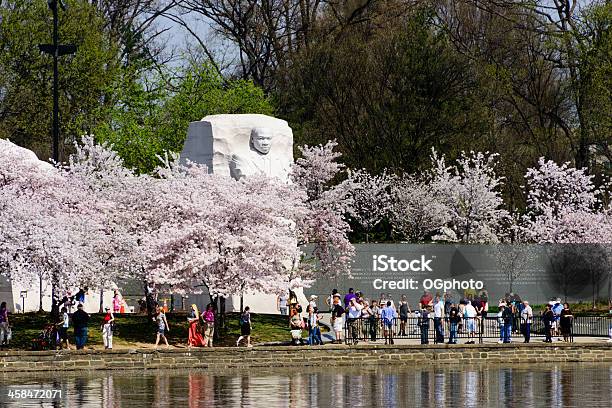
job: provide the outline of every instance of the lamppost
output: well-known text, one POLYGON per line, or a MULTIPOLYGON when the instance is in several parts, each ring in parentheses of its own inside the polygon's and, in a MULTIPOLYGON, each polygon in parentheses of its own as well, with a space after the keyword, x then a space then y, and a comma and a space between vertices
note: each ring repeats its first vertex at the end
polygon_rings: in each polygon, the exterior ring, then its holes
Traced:
MULTIPOLYGON (((48 5, 53 14, 53 44, 40 44, 39 48, 41 52, 52 55, 53 59, 53 121, 52 128, 53 160, 59 163, 59 100, 58 79, 59 75, 58 70, 58 58, 63 55, 75 54, 77 49, 74 44, 59 44, 58 23, 58 5, 66 12, 66 7, 62 0, 47 0, 48 5)), ((56 272, 54 271, 52 281, 52 315, 55 310, 57 305, 56 295, 56 272)))
POLYGON ((58 57, 64 55, 75 54, 77 49, 75 45, 71 44, 59 44, 58 31, 58 5, 65 11, 66 7, 62 0, 47 0, 48 5, 53 14, 53 44, 40 44, 39 48, 41 52, 53 55, 53 120, 52 131, 53 153, 53 160, 59 163, 59 106, 58 83, 58 57))

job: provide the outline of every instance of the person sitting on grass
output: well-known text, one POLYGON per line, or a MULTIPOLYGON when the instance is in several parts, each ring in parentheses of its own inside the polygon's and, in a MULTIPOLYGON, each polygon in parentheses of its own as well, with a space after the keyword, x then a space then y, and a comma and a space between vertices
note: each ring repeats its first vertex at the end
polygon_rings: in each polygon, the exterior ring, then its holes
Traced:
POLYGON ((158 306, 155 307, 156 316, 152 319, 157 322, 157 330, 155 346, 157 349, 159 342, 162 337, 167 347, 170 347, 165 333, 170 331, 169 325, 167 321, 166 316, 162 309, 158 306))
POLYGON ((240 318, 240 324, 241 334, 236 343, 237 348, 241 340, 246 338, 247 343, 247 347, 252 347, 251 342, 251 337, 252 325, 250 315, 250 310, 249 306, 246 306, 240 318))

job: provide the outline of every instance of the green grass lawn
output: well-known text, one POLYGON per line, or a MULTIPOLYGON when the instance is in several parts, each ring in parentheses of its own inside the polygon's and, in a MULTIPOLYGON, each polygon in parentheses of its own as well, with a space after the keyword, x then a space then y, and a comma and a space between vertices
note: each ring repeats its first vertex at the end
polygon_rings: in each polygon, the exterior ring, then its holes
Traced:
MULTIPOLYGON (((134 348, 147 347, 154 344, 156 332, 156 324, 145 316, 130 314, 115 315, 117 330, 113 338, 113 344, 115 348, 134 348)), ((33 339, 37 338, 44 327, 49 321, 49 313, 28 313, 24 314, 13 314, 8 317, 12 327, 13 337, 9 349, 30 350, 33 339)), ((253 329, 251 339, 252 343, 285 342, 290 340, 288 317, 279 315, 251 314, 253 329)), ((167 317, 170 328, 168 339, 171 345, 181 347, 186 345, 188 334, 188 325, 185 313, 168 313, 167 317)), ((240 336, 239 313, 226 314, 226 326, 221 332, 220 340, 215 343, 216 346, 235 346, 236 339, 240 336)), ((103 348, 100 326, 104 314, 91 314, 87 347, 103 348)), ((74 335, 72 325, 69 330, 69 341, 74 347, 74 335)))

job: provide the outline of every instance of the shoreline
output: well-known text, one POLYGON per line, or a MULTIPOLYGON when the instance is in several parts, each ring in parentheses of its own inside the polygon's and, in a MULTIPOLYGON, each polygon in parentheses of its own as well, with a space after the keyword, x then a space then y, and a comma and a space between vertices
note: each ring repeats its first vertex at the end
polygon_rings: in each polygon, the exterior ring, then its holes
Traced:
POLYGON ((511 363, 516 364, 581 362, 586 363, 612 363, 612 343, 580 343, 563 343, 552 345, 541 343, 518 344, 454 345, 371 345, 367 344, 354 346, 340 345, 328 345, 320 347, 302 346, 256 346, 251 348, 221 347, 209 349, 156 349, 88 350, 32 351, 0 351, 0 373, 27 372, 97 370, 203 369, 208 370, 287 367, 378 366, 424 365, 489 364, 511 363))

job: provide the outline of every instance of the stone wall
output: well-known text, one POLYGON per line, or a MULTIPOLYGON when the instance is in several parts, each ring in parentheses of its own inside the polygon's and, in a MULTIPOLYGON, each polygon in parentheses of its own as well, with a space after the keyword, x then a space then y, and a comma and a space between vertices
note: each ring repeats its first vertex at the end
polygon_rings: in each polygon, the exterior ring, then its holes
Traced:
POLYGON ((306 347, 271 347, 192 349, 129 350, 39 351, 6 351, 0 353, 0 372, 50 371, 61 370, 94 370, 180 368, 222 369, 264 367, 351 366, 364 365, 404 365, 502 363, 598 362, 612 362, 612 346, 604 343, 559 344, 552 345, 535 343, 524 345, 433 345, 426 347, 418 345, 384 346, 377 345, 306 347))

